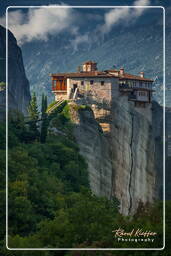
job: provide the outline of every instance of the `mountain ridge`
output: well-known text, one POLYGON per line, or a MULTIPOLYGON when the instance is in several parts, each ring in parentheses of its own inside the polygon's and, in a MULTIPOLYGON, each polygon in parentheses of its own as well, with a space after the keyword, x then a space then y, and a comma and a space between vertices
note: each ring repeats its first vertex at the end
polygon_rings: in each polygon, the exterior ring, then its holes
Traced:
MULTIPOLYGON (((25 65, 27 75, 30 81, 31 89, 33 91, 41 91, 47 93, 51 101, 53 97, 51 93, 51 84, 49 76, 49 73, 76 71, 77 67, 83 62, 89 59, 91 59, 97 62, 99 70, 110 68, 116 64, 117 68, 124 66, 126 72, 137 74, 141 71, 145 71, 145 76, 153 79, 157 78, 154 88, 156 90, 155 97, 159 103, 162 103, 163 69, 163 49, 162 30, 160 25, 148 27, 148 30, 142 26, 137 27, 132 25, 130 30, 126 27, 121 30, 117 29, 113 29, 110 34, 104 40, 100 39, 95 42, 95 38, 90 40, 91 41, 80 43, 74 51, 72 37, 71 39, 67 33, 61 40, 60 35, 56 37, 50 37, 47 42, 41 41, 36 41, 22 46, 25 65), (33 75, 33 70, 35 71, 35 75, 33 75), (156 33, 158 27, 158 33, 156 33)), ((168 65, 166 65, 166 87, 170 88, 171 80, 168 65)), ((168 54, 167 64, 171 62, 171 60, 168 54)), ((166 101, 169 107, 169 98, 166 101)), ((169 52, 170 46, 168 46, 167 52, 169 52)), ((171 42, 171 37, 169 39, 171 42)))

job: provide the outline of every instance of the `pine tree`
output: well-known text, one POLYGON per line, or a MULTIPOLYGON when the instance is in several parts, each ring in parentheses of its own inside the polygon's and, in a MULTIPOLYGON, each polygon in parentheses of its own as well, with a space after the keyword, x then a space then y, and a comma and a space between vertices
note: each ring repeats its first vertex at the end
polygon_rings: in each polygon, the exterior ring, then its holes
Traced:
POLYGON ((42 122, 41 126, 41 130, 40 141, 43 143, 45 143, 47 135, 48 123, 47 112, 46 114, 47 106, 47 95, 46 97, 43 93, 42 95, 42 99, 41 114, 42 122))
POLYGON ((37 104, 37 100, 35 92, 34 92, 29 105, 28 109, 29 115, 31 120, 37 121, 39 117, 39 113, 37 104))
POLYGON ((39 134, 37 122, 39 118, 39 113, 38 109, 37 100, 35 92, 34 92, 29 105, 28 110, 30 119, 29 126, 30 124, 30 129, 33 134, 34 139, 38 138, 39 136, 39 134))
POLYGON ((42 119, 47 116, 46 109, 47 111, 47 95, 46 97, 43 93, 42 96, 42 100, 41 111, 41 115, 42 119))
POLYGON ((45 113, 47 110, 48 105, 47 100, 47 96, 45 96, 44 103, 45 113))

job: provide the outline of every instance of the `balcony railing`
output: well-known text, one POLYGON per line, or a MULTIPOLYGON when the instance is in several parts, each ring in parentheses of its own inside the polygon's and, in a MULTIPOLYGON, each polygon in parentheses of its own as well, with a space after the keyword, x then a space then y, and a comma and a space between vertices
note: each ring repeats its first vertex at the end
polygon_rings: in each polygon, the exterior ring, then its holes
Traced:
POLYGON ((119 88, 122 89, 131 89, 131 86, 130 88, 128 84, 119 84, 119 88))
POLYGON ((152 87, 150 86, 139 86, 141 85, 132 86, 128 84, 122 83, 124 84, 120 83, 122 84, 119 84, 119 88, 122 89, 128 89, 132 90, 133 89, 138 89, 136 88, 141 89, 152 90, 152 87))
POLYGON ((129 95, 128 98, 130 100, 136 100, 136 95, 129 95))

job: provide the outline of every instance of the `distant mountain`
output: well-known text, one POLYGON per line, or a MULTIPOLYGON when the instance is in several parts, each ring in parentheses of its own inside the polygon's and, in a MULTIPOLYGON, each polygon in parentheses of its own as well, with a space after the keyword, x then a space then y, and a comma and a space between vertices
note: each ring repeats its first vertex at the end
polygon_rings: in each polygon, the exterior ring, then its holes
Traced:
MULTIPOLYGON (((101 70, 111 68, 115 65, 119 68, 123 66, 127 72, 137 74, 141 71, 145 71, 145 76, 156 80, 155 87, 155 97, 159 103, 162 103, 163 85, 163 47, 162 26, 155 24, 157 25, 145 26, 139 25, 119 28, 119 26, 114 28, 105 38, 101 38, 96 34, 92 40, 80 44, 74 48, 72 39, 70 34, 64 34, 53 37, 51 36, 46 42, 42 41, 35 41, 28 44, 24 44, 22 47, 26 71, 31 87, 31 91, 36 91, 40 98, 41 93, 44 92, 48 95, 51 101, 53 97, 51 89, 50 73, 75 71, 80 64, 85 61, 90 59, 98 62, 98 68, 101 70)), ((169 101, 169 95, 171 87, 171 80, 170 71, 167 64, 166 66, 166 73, 168 93, 166 100, 168 106, 171 105, 169 101)), ((167 50, 166 54, 167 58, 167 63, 171 63, 171 57, 169 54, 171 46, 171 33, 168 33, 167 44, 167 50)))

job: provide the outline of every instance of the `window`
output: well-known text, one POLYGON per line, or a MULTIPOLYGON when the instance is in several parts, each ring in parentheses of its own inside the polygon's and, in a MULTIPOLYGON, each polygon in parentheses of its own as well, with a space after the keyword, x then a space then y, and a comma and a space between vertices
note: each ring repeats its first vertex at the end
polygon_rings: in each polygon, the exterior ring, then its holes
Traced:
POLYGON ((81 81, 81 85, 84 85, 84 81, 81 81))
POLYGON ((104 81, 101 81, 101 85, 104 85, 104 81))
POLYGON ((94 82, 94 80, 90 80, 90 81, 91 86, 94 82))
POLYGON ((147 96, 146 92, 141 92, 143 91, 139 92, 139 96, 147 96))

